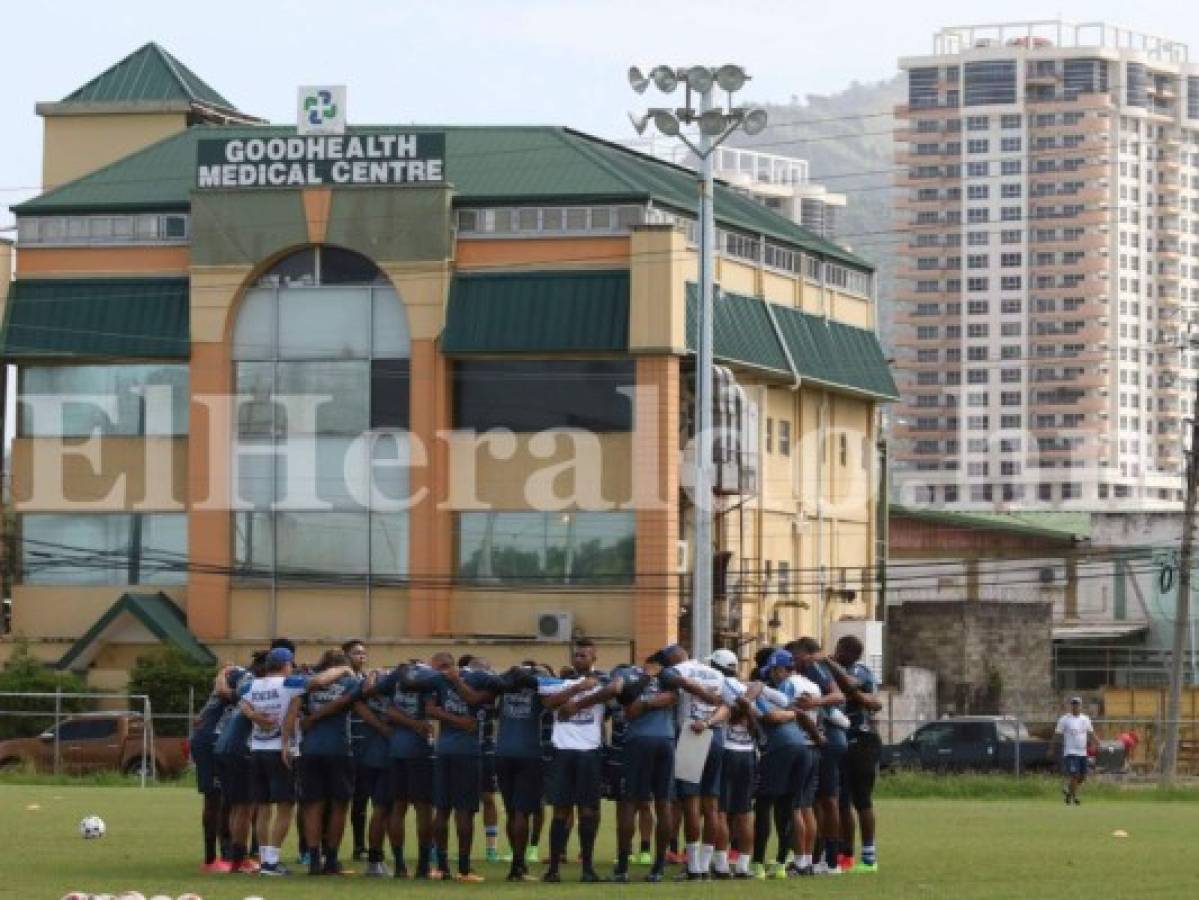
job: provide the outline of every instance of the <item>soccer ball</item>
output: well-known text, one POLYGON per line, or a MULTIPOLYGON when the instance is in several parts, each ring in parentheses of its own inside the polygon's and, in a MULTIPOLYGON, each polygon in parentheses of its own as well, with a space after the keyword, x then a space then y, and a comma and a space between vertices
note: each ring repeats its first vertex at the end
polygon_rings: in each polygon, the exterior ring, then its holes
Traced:
POLYGON ((79 827, 81 836, 85 839, 97 839, 103 837, 106 832, 106 827, 104 822, 99 816, 88 816, 81 820, 79 827))

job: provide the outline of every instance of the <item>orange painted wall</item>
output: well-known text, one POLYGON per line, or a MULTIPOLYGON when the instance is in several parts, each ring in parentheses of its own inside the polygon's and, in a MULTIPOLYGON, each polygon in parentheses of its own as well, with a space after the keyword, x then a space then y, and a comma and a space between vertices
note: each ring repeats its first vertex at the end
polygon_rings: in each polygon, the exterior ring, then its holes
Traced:
POLYGON ((189 249, 185 246, 111 247, 22 248, 17 257, 17 276, 58 275, 113 275, 169 274, 183 276, 188 275, 189 249))
POLYGON ((462 240, 457 242, 455 264, 458 268, 476 268, 526 266, 549 264, 577 265, 583 267, 628 265, 629 259, 629 237, 611 237, 607 238, 573 238, 462 240))

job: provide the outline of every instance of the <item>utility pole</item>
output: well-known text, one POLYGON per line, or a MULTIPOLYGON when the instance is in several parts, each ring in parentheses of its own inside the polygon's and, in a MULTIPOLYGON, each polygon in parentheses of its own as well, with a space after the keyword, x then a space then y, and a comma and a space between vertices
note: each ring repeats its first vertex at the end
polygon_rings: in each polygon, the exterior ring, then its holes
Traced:
POLYGON ((1176 779, 1180 729, 1181 705, 1186 641, 1190 616, 1191 578, 1194 548, 1194 531, 1196 508, 1199 497, 1199 393, 1199 378, 1197 378, 1192 412, 1190 445, 1184 449, 1186 464, 1186 486, 1177 597, 1173 638, 1164 745, 1161 760, 1161 785, 1168 786, 1176 779))

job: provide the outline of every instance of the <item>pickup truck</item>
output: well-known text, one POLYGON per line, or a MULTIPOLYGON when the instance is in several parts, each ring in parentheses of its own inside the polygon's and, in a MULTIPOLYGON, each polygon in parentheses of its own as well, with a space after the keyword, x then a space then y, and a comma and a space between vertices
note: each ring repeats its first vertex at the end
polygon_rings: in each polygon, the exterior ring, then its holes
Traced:
MULTIPOLYGON (((1032 738, 1026 728, 1011 717, 989 716, 943 718, 923 725, 901 742, 884 746, 880 763, 881 769, 915 768, 940 772, 969 770, 1015 772, 1018 754, 1020 771, 1053 770, 1060 761, 1050 754, 1050 741, 1032 738)), ((1091 758, 1091 770, 1114 775, 1126 770, 1126 750, 1119 740, 1100 740, 1097 754, 1091 758)))
POLYGON ((902 742, 884 746, 880 762, 882 769, 913 768, 936 771, 1016 771, 1017 755, 1021 771, 1052 768, 1049 741, 1032 738, 1022 724, 1018 727, 1015 719, 995 716, 972 716, 941 719, 921 726, 902 742))
MULTIPOLYGON (((143 717, 136 712, 104 712, 76 715, 63 719, 57 726, 58 752, 62 773, 81 774, 103 771, 116 771, 137 776, 150 761, 143 747, 143 717)), ((35 737, 0 741, 0 768, 31 766, 39 772, 54 772, 56 735, 53 727, 35 737)), ((188 765, 188 746, 184 737, 156 737, 145 742, 147 747, 152 748, 154 771, 159 776, 175 777, 183 773, 188 765)))

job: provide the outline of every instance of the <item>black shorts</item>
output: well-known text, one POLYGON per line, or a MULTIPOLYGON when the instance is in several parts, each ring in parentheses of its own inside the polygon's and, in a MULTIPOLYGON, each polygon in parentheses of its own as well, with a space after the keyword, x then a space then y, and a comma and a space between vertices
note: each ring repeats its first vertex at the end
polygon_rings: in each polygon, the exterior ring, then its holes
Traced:
POLYGON ((761 755, 758 766, 759 782, 757 796, 765 798, 787 796, 797 799, 811 779, 814 793, 815 763, 815 754, 810 747, 794 744, 769 749, 761 755))
POLYGON ((626 799, 626 790, 624 780, 623 747, 617 748, 605 747, 603 758, 603 778, 602 793, 603 799, 619 802, 626 799))
POLYGON ((728 815, 741 815, 752 812, 757 762, 755 751, 733 751, 725 750, 723 754, 719 806, 720 811, 728 815))
POLYGON ((220 776, 215 751, 215 741, 211 738, 207 738, 193 741, 189 744, 190 754, 195 766, 196 782, 198 792, 205 795, 222 793, 220 776))
POLYGON ((286 803, 294 803, 296 799, 296 781, 290 768, 284 764, 280 750, 258 750, 252 752, 253 762, 252 794, 254 802, 261 804, 286 803))
POLYGON ((428 757, 418 758, 391 758, 388 782, 389 798, 392 802, 432 804, 434 798, 434 783, 435 775, 433 758, 428 757))
POLYGON ((481 778, 480 789, 482 794, 496 793, 500 790, 498 785, 497 774, 497 759, 494 753, 483 753, 481 757, 481 778))
POLYGON ((495 761, 495 772, 506 813, 510 815, 514 813, 532 814, 542 809, 544 796, 544 780, 545 767, 541 758, 497 757, 495 761))
POLYGON ((672 784, 674 777, 675 742, 669 738, 635 738, 627 738, 624 747, 624 760, 626 799, 641 802, 653 800, 666 801, 673 799, 672 784))
POLYGON ((355 774, 354 793, 356 803, 360 799, 369 800, 372 805, 380 808, 390 806, 392 799, 391 795, 390 774, 387 768, 371 766, 356 761, 354 769, 355 774))
POLYGON ((881 738, 873 732, 858 732, 850 737, 847 751, 842 760, 840 795, 840 806, 847 809, 851 806, 858 811, 871 809, 873 805, 872 796, 877 776, 881 750, 881 738))
POLYGON ((677 798, 696 797, 719 797, 721 792, 722 771, 723 763, 723 742, 714 736, 705 763, 699 782, 691 782, 675 779, 674 788, 677 798))
POLYGON ((474 813, 479 810, 481 803, 480 783, 481 779, 481 762, 479 756, 463 755, 439 755, 434 762, 434 784, 433 805, 440 810, 452 810, 474 813))
POLYGON ((309 755, 301 755, 298 761, 300 795, 304 802, 347 802, 352 799, 354 792, 354 767, 353 758, 348 755, 309 755))
POLYGON ((593 750, 570 750, 556 749, 548 774, 546 795, 549 804, 556 807, 577 806, 587 808, 599 807, 602 790, 602 754, 598 748, 593 750))
POLYGON ((821 799, 836 798, 840 796, 840 775, 847 751, 847 747, 843 738, 829 741, 825 746, 819 749, 818 772, 818 782, 815 795, 821 799))
POLYGON ((253 774, 253 758, 248 752, 244 753, 216 754, 216 764, 220 773, 220 781, 223 800, 226 806, 248 805, 254 803, 253 774))

